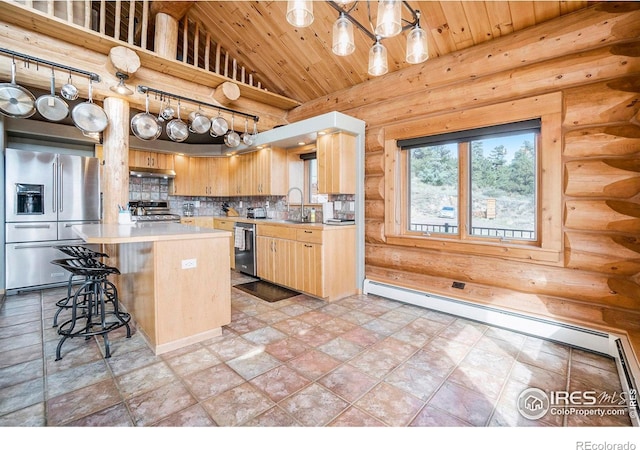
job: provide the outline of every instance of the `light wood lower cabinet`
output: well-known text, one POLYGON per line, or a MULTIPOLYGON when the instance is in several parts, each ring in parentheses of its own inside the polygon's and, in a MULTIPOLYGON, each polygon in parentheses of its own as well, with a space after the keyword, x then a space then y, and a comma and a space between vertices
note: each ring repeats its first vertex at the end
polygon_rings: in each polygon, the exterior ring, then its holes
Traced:
POLYGON ((305 228, 282 225, 257 225, 257 273, 259 277, 268 281, 330 301, 339 299, 356 293, 355 270, 355 227, 313 227, 305 228))

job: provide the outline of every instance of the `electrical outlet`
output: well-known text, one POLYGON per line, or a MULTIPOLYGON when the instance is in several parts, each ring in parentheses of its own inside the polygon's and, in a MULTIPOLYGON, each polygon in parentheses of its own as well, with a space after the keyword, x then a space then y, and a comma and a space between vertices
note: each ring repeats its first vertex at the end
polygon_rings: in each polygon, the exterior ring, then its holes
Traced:
POLYGON ((335 201, 334 204, 334 209, 337 211, 341 211, 342 209, 342 201, 335 201))
POLYGON ((266 201, 265 204, 265 208, 269 208, 269 201, 266 201))
POLYGON ((194 207, 199 208, 200 206, 200 201, 198 200, 193 202, 194 207))
POLYGON ((348 205, 349 211, 354 211, 355 209, 355 202, 351 201, 347 203, 349 204, 348 205))
POLYGON ((194 257, 194 259, 185 259, 181 261, 182 270, 183 269, 192 269, 197 267, 197 261, 194 257))

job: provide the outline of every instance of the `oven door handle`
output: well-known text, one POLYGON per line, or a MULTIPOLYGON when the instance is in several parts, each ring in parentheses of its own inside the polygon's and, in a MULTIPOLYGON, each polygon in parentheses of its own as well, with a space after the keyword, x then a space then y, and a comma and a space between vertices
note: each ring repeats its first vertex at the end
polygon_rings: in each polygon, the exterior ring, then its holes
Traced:
POLYGON ((253 229, 247 228, 244 229, 245 245, 245 251, 252 251, 253 249, 253 235, 254 233, 253 229))

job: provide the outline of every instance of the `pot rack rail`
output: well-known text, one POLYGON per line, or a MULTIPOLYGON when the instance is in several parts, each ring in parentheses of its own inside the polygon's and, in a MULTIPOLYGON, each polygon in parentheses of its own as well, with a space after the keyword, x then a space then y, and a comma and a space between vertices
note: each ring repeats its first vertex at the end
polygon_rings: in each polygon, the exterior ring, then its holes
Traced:
POLYGON ((186 97, 164 91, 146 86, 137 85, 137 90, 139 93, 146 94, 153 93, 158 95, 162 98, 166 98, 190 102, 195 104, 212 108, 230 113, 233 115, 239 115, 250 118, 255 122, 259 122, 259 116, 254 115, 231 109, 225 107, 204 102, 186 97))
POLYGON ((61 69, 88 77, 91 81, 100 82, 101 80, 100 75, 95 73, 47 60, 35 57, 4 48, 0 48, 0 53, 12 56, 12 57, 21 59, 27 64, 32 62, 55 68, 61 69))

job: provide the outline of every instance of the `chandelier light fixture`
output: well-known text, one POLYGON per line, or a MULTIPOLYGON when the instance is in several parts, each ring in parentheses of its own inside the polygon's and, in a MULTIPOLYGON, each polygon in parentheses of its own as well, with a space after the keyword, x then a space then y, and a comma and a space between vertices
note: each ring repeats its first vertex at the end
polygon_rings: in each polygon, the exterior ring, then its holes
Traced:
POLYGON ((287 3, 287 9, 286 18, 289 24, 296 27, 305 27, 310 26, 314 19, 313 10, 313 0, 289 0, 287 3))
MULTIPOLYGON (((399 35, 404 31, 408 30, 406 45, 406 61, 411 64, 422 63, 428 59, 428 43, 426 31, 420 27, 420 11, 412 8, 405 0, 379 0, 377 9, 376 24, 374 28, 371 13, 370 0, 367 0, 367 11, 370 28, 366 27, 356 20, 351 14, 357 6, 358 0, 348 7, 349 1, 336 1, 327 0, 327 3, 339 13, 338 19, 334 22, 332 32, 332 52, 339 56, 346 56, 352 54, 355 50, 355 43, 353 33, 354 25, 374 42, 369 52, 368 73, 373 76, 380 76, 388 72, 387 51, 381 40, 399 35), (411 16, 410 20, 402 18, 403 9, 409 11, 411 16)), ((313 21, 313 1, 292 0, 287 3, 287 21, 295 27, 308 27, 313 21)))

